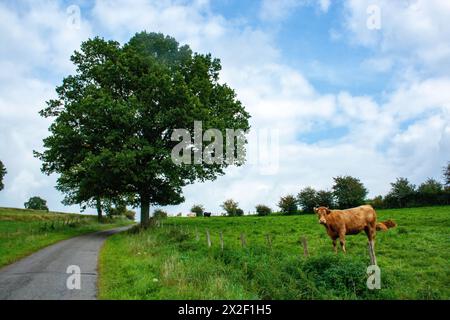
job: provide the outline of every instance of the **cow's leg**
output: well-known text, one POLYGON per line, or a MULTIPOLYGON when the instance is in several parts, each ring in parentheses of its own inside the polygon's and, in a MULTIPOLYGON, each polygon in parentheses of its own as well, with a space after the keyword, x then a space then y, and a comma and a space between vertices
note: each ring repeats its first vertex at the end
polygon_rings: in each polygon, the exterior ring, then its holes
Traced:
POLYGON ((333 243, 333 247, 336 254, 338 253, 337 244, 337 239, 333 239, 332 241, 333 243))
POLYGON ((345 232, 340 232, 339 234, 339 238, 341 246, 343 252, 346 253, 345 240, 345 232))
POLYGON ((371 265, 377 265, 377 259, 376 261, 375 251, 374 246, 375 248, 375 242, 376 226, 369 226, 365 228, 365 231, 368 237, 368 244, 369 252, 371 263, 371 265))
POLYGON ((369 253, 371 262, 371 265, 377 265, 377 262, 375 254, 374 245, 375 245, 374 240, 369 240, 368 245, 369 249, 369 253))

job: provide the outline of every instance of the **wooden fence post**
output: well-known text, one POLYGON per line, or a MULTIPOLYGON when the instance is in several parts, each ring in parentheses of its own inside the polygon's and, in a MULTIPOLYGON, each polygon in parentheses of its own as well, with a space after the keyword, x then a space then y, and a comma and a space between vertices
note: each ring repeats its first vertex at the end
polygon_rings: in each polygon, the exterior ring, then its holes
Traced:
POLYGON ((303 236, 302 238, 301 236, 301 241, 303 245, 304 255, 306 257, 310 256, 309 255, 307 244, 307 240, 305 236, 303 236))
POLYGON ((241 240, 241 244, 243 248, 244 247, 246 246, 246 241, 244 232, 243 234, 242 232, 240 236, 241 240))
POLYGON ((270 234, 266 234, 266 239, 267 245, 268 245, 271 250, 272 248, 272 240, 270 234))
POLYGON ((224 243, 223 236, 223 232, 221 232, 219 233, 220 241, 221 249, 223 252, 224 248, 224 243))
POLYGON ((211 242, 209 230, 206 230, 207 243, 208 247, 211 247, 211 242))

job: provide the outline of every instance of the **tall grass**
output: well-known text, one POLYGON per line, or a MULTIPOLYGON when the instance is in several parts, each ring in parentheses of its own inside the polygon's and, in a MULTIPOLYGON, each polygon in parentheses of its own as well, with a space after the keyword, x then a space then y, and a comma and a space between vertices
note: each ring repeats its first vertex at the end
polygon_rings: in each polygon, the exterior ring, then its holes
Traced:
POLYGON ((380 220, 391 218, 397 221, 399 227, 377 235, 376 247, 378 262, 382 272, 382 290, 370 291, 366 286, 366 271, 369 261, 366 235, 349 236, 347 243, 348 254, 335 254, 323 227, 318 224, 314 216, 269 217, 201 218, 186 219, 180 218, 167 219, 162 228, 152 228, 146 231, 116 235, 108 240, 102 252, 100 262, 101 279, 100 284, 100 297, 107 299, 448 299, 450 295, 449 248, 450 207, 437 207, 379 211, 380 220), (311 256, 305 259, 299 240, 300 236, 307 236, 311 256), (205 237, 206 229, 211 233, 212 247, 208 248, 205 237), (245 233, 248 245, 242 248, 240 241, 240 233, 245 233), (225 246, 222 252, 219 241, 219 232, 223 232, 225 246), (272 234, 272 248, 266 242, 265 234, 272 234))
POLYGON ((52 213, 41 211, 27 210, 4 208, 0 208, 0 267, 13 262, 31 253, 55 242, 81 234, 112 228, 116 226, 129 224, 129 222, 123 219, 113 220, 105 220, 104 223, 99 223, 96 216, 72 214, 52 213))

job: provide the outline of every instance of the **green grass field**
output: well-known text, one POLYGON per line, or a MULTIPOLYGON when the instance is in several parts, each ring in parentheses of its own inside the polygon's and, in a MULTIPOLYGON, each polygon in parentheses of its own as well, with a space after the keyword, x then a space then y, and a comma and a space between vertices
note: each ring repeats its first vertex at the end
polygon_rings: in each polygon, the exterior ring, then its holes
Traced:
POLYGON ((85 233, 108 229, 118 226, 130 224, 130 222, 123 219, 117 219, 104 223, 99 223, 96 216, 92 216, 75 214, 68 214, 30 210, 4 208, 0 208, 0 267, 11 263, 44 247, 61 240, 85 233))
POLYGON ((397 228, 377 233, 376 248, 378 264, 381 269, 382 290, 368 290, 366 286, 366 269, 369 264, 366 235, 362 234, 347 237, 347 255, 333 253, 331 241, 314 215, 253 217, 171 218, 164 221, 163 227, 114 235, 108 239, 101 252, 100 265, 100 298, 105 299, 450 299, 450 207, 421 208, 378 211, 379 220, 394 219, 398 224, 397 228), (305 259, 299 240, 300 236, 307 236, 310 256, 305 259), (240 233, 246 233, 247 247, 241 248, 240 233), (206 241, 206 229, 211 233, 212 247, 208 249, 206 241), (219 232, 223 232, 225 246, 223 252, 220 247, 219 232), (266 234, 272 234, 272 249, 267 245, 266 234))

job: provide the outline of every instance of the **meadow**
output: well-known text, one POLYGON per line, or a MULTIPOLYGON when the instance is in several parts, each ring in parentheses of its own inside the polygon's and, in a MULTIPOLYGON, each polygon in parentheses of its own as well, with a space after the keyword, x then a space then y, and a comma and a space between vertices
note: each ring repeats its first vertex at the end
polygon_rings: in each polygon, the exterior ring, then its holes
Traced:
POLYGON ((102 249, 99 266, 100 273, 99 296, 103 299, 450 299, 450 206, 404 209, 378 210, 379 221, 393 218, 399 226, 386 232, 377 232, 376 249, 378 264, 381 269, 381 290, 369 290, 366 285, 367 276, 366 269, 370 262, 367 247, 367 239, 364 233, 347 237, 347 254, 334 254, 330 240, 314 215, 221 217, 201 218, 169 218, 164 220, 162 225, 143 230, 136 229, 110 237, 102 249), (300 239, 304 235, 308 241, 309 257, 304 257, 300 239), (206 230, 210 233, 212 246, 207 247, 206 230), (246 247, 241 246, 241 233, 246 235, 246 247), (219 235, 223 232, 224 246, 222 251, 219 235), (272 245, 266 240, 269 233, 272 245))
POLYGON ((8 208, 0 208, 0 267, 9 264, 46 246, 68 238, 86 233, 109 229, 118 226, 127 225, 132 223, 122 218, 118 219, 106 219, 104 223, 99 223, 96 216, 50 212, 8 208))

